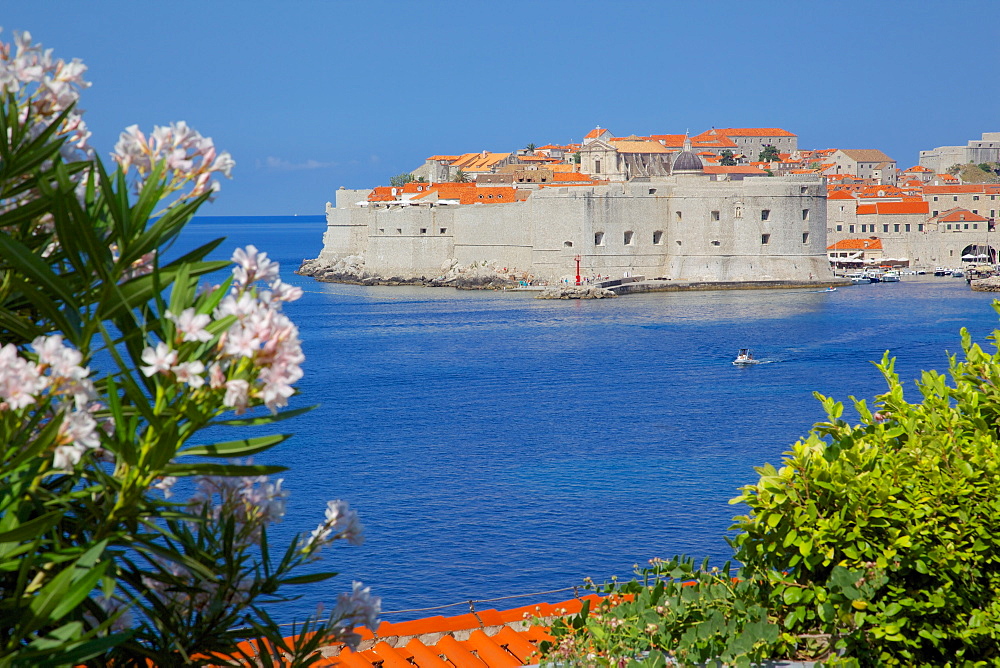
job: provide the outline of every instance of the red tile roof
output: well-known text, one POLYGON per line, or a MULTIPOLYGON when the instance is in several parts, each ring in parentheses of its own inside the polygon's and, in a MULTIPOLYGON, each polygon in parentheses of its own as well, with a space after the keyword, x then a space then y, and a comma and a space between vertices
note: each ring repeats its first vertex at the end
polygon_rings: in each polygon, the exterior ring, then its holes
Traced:
POLYGON ((552 640, 548 627, 533 621, 578 613, 586 599, 593 605, 601 598, 592 594, 579 599, 572 599, 555 604, 542 603, 501 611, 487 610, 450 617, 437 616, 418 620, 395 623, 382 622, 374 632, 363 628, 355 629, 363 638, 356 652, 339 645, 323 648, 324 659, 314 665, 365 668, 485 668, 521 666, 538 662, 537 645, 544 640, 552 640))
POLYGON ((834 190, 828 194, 828 199, 833 199, 838 200, 847 199, 852 200, 856 198, 848 191, 844 190, 834 190))
POLYGON ((857 215, 873 214, 886 215, 911 214, 923 214, 925 215, 929 213, 929 207, 928 202, 920 201, 879 202, 872 204, 862 204, 858 206, 857 215))
POLYGON ((962 185, 957 184, 953 185, 945 185, 941 186, 925 185, 923 189, 925 194, 936 195, 945 194, 981 193, 986 192, 987 186, 983 184, 968 184, 962 185))
POLYGON ((965 209, 956 207, 945 212, 936 217, 936 221, 949 223, 956 222, 989 222, 982 216, 965 209))
POLYGON ((709 135, 721 135, 729 137, 740 136, 769 137, 777 136, 786 137, 795 137, 796 135, 783 129, 777 128, 714 128, 698 136, 709 135))
POLYGON ((766 175, 766 171, 752 165, 737 165, 733 166, 711 165, 707 165, 703 167, 703 172, 707 174, 743 174, 766 175))
POLYGON ((516 188, 503 186, 499 187, 484 186, 467 189, 461 192, 460 204, 491 203, 508 203, 516 201, 516 188))
POLYGON ((882 245, 881 240, 877 238, 865 238, 863 239, 845 239, 837 242, 827 247, 827 250, 882 250, 882 245))

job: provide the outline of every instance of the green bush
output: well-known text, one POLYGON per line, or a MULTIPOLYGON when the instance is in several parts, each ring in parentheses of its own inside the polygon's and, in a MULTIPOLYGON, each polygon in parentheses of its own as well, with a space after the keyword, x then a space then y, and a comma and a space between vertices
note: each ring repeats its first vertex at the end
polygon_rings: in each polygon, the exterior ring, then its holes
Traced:
POLYGON ((553 625, 556 641, 545 648, 550 657, 576 655, 594 664, 625 658, 634 664, 654 665, 669 658, 685 663, 717 658, 738 666, 767 657, 864 666, 945 666, 1000 665, 1000 349, 1000 330, 992 335, 994 351, 986 352, 962 329, 962 357, 951 356, 948 376, 926 371, 916 384, 921 401, 909 404, 888 353, 877 366, 889 388, 875 399, 874 413, 865 401, 852 400, 861 422, 852 426, 842 419, 843 404, 817 394, 828 416, 787 452, 781 467, 762 466, 758 483, 745 486, 732 502, 746 505, 750 512, 735 519, 734 559, 742 564, 739 585, 726 585, 725 578, 675 559, 668 568, 642 571, 643 581, 599 586, 601 593, 629 592, 635 597, 623 605, 602 604, 601 615, 619 618, 611 635, 601 618, 583 613, 553 625), (685 578, 697 582, 689 591, 679 585, 685 578), (755 643, 746 638, 747 628, 756 630, 755 643), (662 605, 667 595, 673 596, 671 608, 662 605))
POLYGON ((286 409, 304 361, 296 327, 281 309, 302 292, 280 281, 277 264, 251 246, 234 252, 232 274, 219 285, 199 285, 200 278, 231 265, 206 259, 221 239, 169 261, 167 253, 186 223, 215 192, 214 175, 229 175, 233 160, 183 122, 157 128, 147 137, 134 125, 120 135, 111 172, 86 143, 89 135, 76 107, 84 66, 57 60, 21 32, 14 46, 0 43, 0 666, 78 665, 159 666, 217 664, 252 654, 238 645, 247 636, 261 639, 264 650, 257 662, 302 666, 321 660, 316 648, 328 641, 356 642, 353 625, 374 623, 379 602, 357 583, 330 612, 286 631, 273 620, 274 606, 295 597, 294 587, 334 576, 313 570, 322 548, 338 539, 361 542, 356 516, 342 501, 330 501, 317 529, 275 549, 268 543, 268 527, 283 517, 287 492, 271 476, 285 469, 226 460, 266 452, 289 435, 260 435, 256 427, 271 425, 309 409, 286 409), (198 491, 189 499, 170 500, 173 483, 186 477, 198 491), (291 643, 281 637, 303 632, 291 643))

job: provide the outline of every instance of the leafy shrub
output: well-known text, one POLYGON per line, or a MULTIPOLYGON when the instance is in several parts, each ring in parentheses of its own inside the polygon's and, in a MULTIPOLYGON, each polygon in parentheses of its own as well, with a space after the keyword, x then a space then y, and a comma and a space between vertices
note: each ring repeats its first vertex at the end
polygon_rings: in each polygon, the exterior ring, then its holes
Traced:
POLYGON ((817 394, 828 416, 790 449, 780 467, 762 466, 758 483, 745 486, 732 502, 745 504, 750 512, 735 519, 734 558, 742 564, 739 584, 728 584, 728 569, 718 575, 679 558, 640 572, 642 579, 597 588, 612 597, 598 605, 598 617, 583 613, 552 625, 556 641, 545 648, 549 657, 574 655, 598 666, 623 660, 642 666, 677 660, 686 663, 718 659, 738 666, 767 657, 817 660, 840 665, 883 666, 1000 665, 1000 345, 1000 330, 991 336, 995 350, 986 352, 962 329, 962 357, 950 356, 948 377, 930 370, 916 384, 922 400, 909 404, 888 353, 877 366, 887 382, 887 391, 876 397, 874 413, 864 401, 852 400, 861 422, 852 426, 842 419, 843 404, 817 394), (634 597, 623 602, 615 598, 622 591, 634 597), (684 579, 694 580, 690 589, 680 585, 684 579))
POLYGON ((0 565, 0 665, 197 665, 242 655, 237 643, 247 635, 262 639, 265 657, 284 655, 293 666, 314 663, 322 641, 355 641, 354 624, 374 624, 379 602, 357 583, 328 614, 304 622, 299 640, 288 643, 267 610, 294 595, 289 587, 330 578, 333 574, 309 572, 323 547, 337 539, 362 540, 355 514, 341 501, 330 501, 319 527, 272 554, 266 530, 283 516, 286 491, 271 476, 285 469, 216 459, 253 456, 287 439, 287 435, 248 436, 246 428, 273 424, 303 411, 285 410, 304 361, 295 326, 281 310, 302 292, 280 281, 277 264, 251 246, 234 253, 232 275, 220 285, 199 285, 199 279, 230 264, 205 260, 221 239, 167 262, 163 257, 186 223, 217 189, 213 176, 228 175, 234 161, 184 122, 156 129, 147 138, 135 125, 124 132, 112 156, 118 167, 110 173, 88 145, 89 133, 75 104, 85 83, 82 63, 56 60, 22 32, 13 46, 0 43, 0 565), (174 482, 189 477, 198 488, 190 500, 169 501, 174 482), (232 439, 216 443, 204 433, 232 430, 232 439))

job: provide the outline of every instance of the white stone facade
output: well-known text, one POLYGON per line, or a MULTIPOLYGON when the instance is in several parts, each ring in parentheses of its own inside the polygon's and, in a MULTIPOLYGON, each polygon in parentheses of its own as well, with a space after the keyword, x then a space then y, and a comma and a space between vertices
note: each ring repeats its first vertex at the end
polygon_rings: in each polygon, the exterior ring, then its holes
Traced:
POLYGON ((687 174, 597 186, 545 187, 533 192, 527 201, 507 204, 391 206, 358 206, 369 191, 338 191, 337 206, 327 205, 328 226, 320 259, 332 262, 347 256, 363 255, 367 273, 388 278, 434 278, 453 263, 494 262, 513 276, 529 275, 540 280, 555 281, 574 275, 576 255, 581 257, 581 274, 616 278, 627 275, 704 281, 813 280, 832 277, 826 256, 826 190, 822 179, 813 175, 750 178, 740 181, 717 181, 706 175, 687 174))

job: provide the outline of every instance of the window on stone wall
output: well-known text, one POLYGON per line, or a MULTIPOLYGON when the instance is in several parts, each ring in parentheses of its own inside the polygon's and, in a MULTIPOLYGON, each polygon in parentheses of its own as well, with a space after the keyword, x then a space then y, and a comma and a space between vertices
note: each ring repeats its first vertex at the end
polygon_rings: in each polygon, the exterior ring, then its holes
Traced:
POLYGON ((594 236, 594 242, 596 246, 604 246, 604 232, 596 232, 594 236))
POLYGON ((676 221, 680 222, 682 219, 682 212, 680 211, 676 211, 675 213, 675 217, 676 221))
POLYGON ((600 173, 601 171, 601 162, 599 159, 595 159, 594 164, 594 169, 595 173, 600 173))
POLYGON ((711 211, 711 220, 714 221, 719 221, 720 219, 720 211, 716 210, 712 210, 714 211, 711 211))
POLYGON ((420 228, 420 234, 426 234, 427 232, 427 228, 420 228))
POLYGON ((809 209, 803 209, 802 212, 802 220, 804 221, 808 221, 809 219, 809 209))
POLYGON ((807 187, 803 186, 801 186, 800 189, 800 194, 807 194, 807 187))
POLYGON ((662 239, 663 231, 653 231, 653 245, 662 245, 662 239))
POLYGON ((837 226, 836 224, 836 231, 838 232, 842 232, 843 230, 843 226, 842 224, 838 224, 837 226))
POLYGON ((573 242, 571 241, 564 241, 564 247, 570 248, 573 247, 573 242))
POLYGON ((676 240, 676 244, 679 246, 683 245, 682 244, 682 241, 680 240, 676 240))
POLYGON ((624 244, 627 245, 632 245, 633 238, 634 234, 633 231, 625 231, 623 236, 624 244))
POLYGON ((911 230, 911 225, 909 224, 905 224, 904 227, 904 231, 906 232, 910 232, 911 230))
POLYGON ((932 210, 932 216, 937 216, 939 212, 938 210, 934 210, 933 212, 932 210))
POLYGON ((769 244, 770 236, 770 234, 762 234, 761 237, 761 241, 762 245, 765 245, 769 244))
POLYGON ((648 190, 648 194, 651 195, 652 195, 656 193, 656 188, 649 188, 648 190))
POLYGON ((447 228, 440 228, 440 229, 439 233, 442 234, 442 235, 447 233, 447 228))
POLYGON ((711 243, 711 245, 716 246, 720 246, 720 241, 716 240, 712 240, 711 243))
POLYGON ((850 225, 849 228, 849 233, 854 233, 855 231, 855 225, 850 225))
POLYGON ((807 232, 803 232, 802 235, 802 243, 804 244, 808 243, 809 237, 809 233, 807 232))
POLYGON ((402 233, 402 229, 400 228, 396 228, 396 233, 401 235, 402 233))
POLYGON ((889 229, 889 228, 888 224, 883 224, 883 233, 888 233, 889 229))
POLYGON ((924 230, 924 224, 918 224, 918 232, 923 232, 924 230))
POLYGON ((769 218, 770 212, 771 211, 767 209, 763 209, 761 212, 761 220, 766 222, 769 218))
POLYGON ((743 211, 742 207, 738 206, 736 208, 735 206, 734 217, 738 219, 743 217, 743 211))
POLYGON ((900 225, 898 224, 894 224, 894 232, 899 232, 900 230, 900 225))
POLYGON ((379 234, 383 234, 385 233, 385 229, 383 228, 379 228, 378 230, 379 234))

